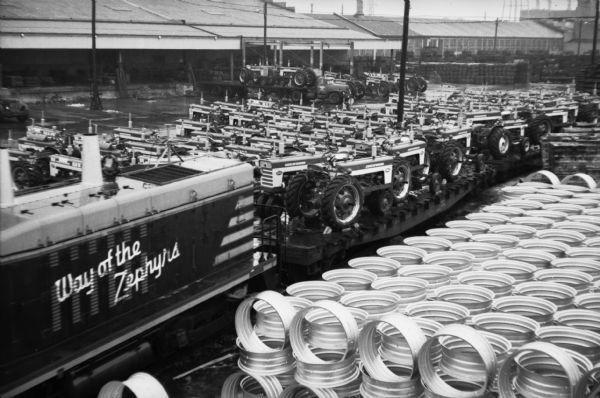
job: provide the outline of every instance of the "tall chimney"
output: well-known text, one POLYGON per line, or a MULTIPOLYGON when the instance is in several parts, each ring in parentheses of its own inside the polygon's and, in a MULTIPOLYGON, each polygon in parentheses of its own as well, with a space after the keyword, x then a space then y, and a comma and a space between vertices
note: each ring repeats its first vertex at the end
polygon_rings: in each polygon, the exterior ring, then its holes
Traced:
POLYGON ((363 0, 357 0, 356 12, 355 15, 356 17, 363 16, 364 16, 364 13, 363 0))
POLYGON ((82 183, 91 186, 101 186, 103 183, 102 169, 98 136, 94 134, 83 134, 82 147, 82 183))
POLYGON ((0 208, 8 207, 12 205, 14 201, 13 182, 11 171, 8 149, 2 147, 0 150, 0 208))

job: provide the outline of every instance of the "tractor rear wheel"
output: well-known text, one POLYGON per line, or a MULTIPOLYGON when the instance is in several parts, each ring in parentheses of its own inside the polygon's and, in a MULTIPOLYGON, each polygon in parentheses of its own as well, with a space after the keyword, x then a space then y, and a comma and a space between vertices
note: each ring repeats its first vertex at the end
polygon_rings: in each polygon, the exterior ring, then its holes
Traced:
POLYGON ((538 116, 532 120, 529 124, 529 135, 528 133, 530 143, 534 145, 541 145, 541 137, 552 132, 553 127, 550 118, 546 117, 538 116))
POLYGON ((390 84, 386 81, 381 81, 377 89, 377 94, 382 97, 388 96, 390 92, 390 84))
POLYGON ((371 212, 376 215, 383 215, 388 214, 391 210, 393 206, 394 200, 394 196, 390 190, 380 190, 372 193, 368 198, 368 207, 371 212))
POLYGON ((498 126, 493 129, 492 130, 488 137, 488 146, 490 151, 492 155, 495 159, 502 159, 506 157, 509 151, 510 147, 510 138, 507 132, 503 128, 498 126))
POLYGON ((304 87, 307 83, 309 79, 307 73, 303 70, 299 70, 294 73, 293 78, 293 84, 297 87, 304 87))
POLYGON ((287 212, 290 217, 301 216, 308 218, 313 218, 317 216, 319 212, 319 189, 318 179, 307 173, 300 173, 293 176, 285 190, 285 207, 287 212))
POLYGON ((331 227, 340 229, 350 226, 359 216, 363 203, 363 192, 360 186, 350 176, 344 175, 338 175, 327 186, 325 193, 322 199, 321 212, 323 222, 331 227))
POLYGON ((438 170, 442 177, 449 181, 453 181, 458 178, 462 171, 465 158, 464 150, 460 145, 453 141, 448 141, 443 147, 438 160, 438 170))
POLYGON ((410 163, 404 159, 398 159, 394 161, 392 176, 392 190, 394 201, 399 202, 405 200, 411 190, 412 180, 410 163))

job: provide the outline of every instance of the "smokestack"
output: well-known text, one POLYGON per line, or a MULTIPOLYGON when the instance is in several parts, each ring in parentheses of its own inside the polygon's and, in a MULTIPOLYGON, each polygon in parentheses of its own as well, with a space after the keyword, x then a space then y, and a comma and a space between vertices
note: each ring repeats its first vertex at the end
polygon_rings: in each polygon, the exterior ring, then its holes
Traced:
POLYGON ((94 186, 101 186, 103 183, 102 169, 98 136, 94 134, 84 134, 82 142, 82 181, 83 184, 94 186))
POLYGON ((364 13, 363 0, 357 0, 356 12, 355 15, 356 17, 363 16, 364 16, 364 13))
POLYGON ((11 206, 14 202, 13 182, 12 177, 8 149, 2 147, 0 150, 0 208, 5 208, 11 206))

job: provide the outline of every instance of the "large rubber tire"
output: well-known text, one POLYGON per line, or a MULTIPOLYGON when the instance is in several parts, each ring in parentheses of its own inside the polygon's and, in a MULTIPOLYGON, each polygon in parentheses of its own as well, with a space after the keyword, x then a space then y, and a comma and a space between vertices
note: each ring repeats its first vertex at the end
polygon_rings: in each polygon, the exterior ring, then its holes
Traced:
POLYGON ((436 173, 434 173, 430 176, 429 183, 429 191, 431 195, 436 196, 440 195, 442 192, 442 180, 440 174, 436 173))
POLYGON ((410 77, 412 78, 407 79, 405 83, 405 87, 408 92, 413 93, 418 92, 419 90, 419 84, 418 80, 414 77, 410 77))
POLYGON ((309 78, 305 70, 299 70, 294 73, 293 78, 293 82, 294 86, 299 87, 303 87, 307 85, 309 78))
POLYGON ((576 121, 581 122, 588 123, 592 123, 598 116, 598 108, 597 104, 593 103, 586 104, 580 104, 577 117, 576 116, 576 121))
POLYGON ((390 190, 382 190, 374 192, 368 197, 367 201, 367 205, 372 214, 377 215, 383 215, 388 214, 391 210, 393 206, 394 202, 394 196, 390 190))
POLYGON ((354 223, 359 216, 364 201, 362 188, 349 176, 345 175, 338 175, 327 186, 321 205, 321 216, 324 223, 329 226, 336 229, 346 228, 354 223))
POLYGON ((521 158, 525 158, 527 156, 531 149, 531 143, 528 137, 523 137, 519 146, 519 153, 521 158))
POLYGON ((488 137, 488 148, 490 152, 495 159, 501 159, 505 158, 508 154, 510 149, 510 137, 506 131, 501 127, 497 127, 493 128, 488 137))
POLYGON ((392 191, 393 197, 395 202, 399 202, 403 201, 407 198, 412 186, 412 173, 410 163, 407 159, 396 159, 394 162, 392 174, 392 191))
POLYGON ((536 145, 540 145, 541 143, 540 139, 545 135, 551 133, 553 128, 552 121, 547 117, 542 116, 538 116, 532 120, 529 124, 528 132, 528 136, 531 144, 536 145))
POLYGON ((445 143, 439 156, 437 169, 443 178, 450 182, 456 180, 462 172, 465 158, 464 149, 460 145, 453 141, 445 143))
POLYGON ((17 188, 21 189, 29 186, 30 181, 30 177, 27 168, 20 164, 16 164, 12 166, 12 178, 14 183, 17 188))
POLYGON ((240 71, 239 75, 239 79, 240 83, 245 84, 251 81, 252 81, 252 71, 251 71, 246 68, 242 68, 240 71))
POLYGON ((318 180, 307 173, 299 173, 292 177, 285 191, 285 207, 287 212, 290 217, 303 216, 306 218, 313 218, 318 216, 320 208, 319 203, 318 180))
POLYGON ((385 97, 389 95, 390 91, 390 86, 389 82, 385 81, 381 81, 378 86, 377 90, 377 94, 381 97, 385 97))
POLYGON ((352 97, 356 98, 356 86, 354 82, 350 81, 346 82, 350 90, 352 97))
POLYGON ((418 87, 417 91, 421 93, 423 93, 427 90, 428 86, 428 84, 426 80, 422 77, 421 76, 417 76, 416 78, 418 87))
POLYGON ((307 82, 306 84, 307 86, 311 86, 314 85, 317 79, 317 76, 314 70, 309 68, 306 68, 305 70, 307 78, 307 82))
POLYGON ((363 98, 366 92, 366 88, 363 82, 359 81, 354 81, 355 88, 356 90, 355 99, 359 100, 359 99, 363 98))
POLYGON ((332 92, 328 94, 328 101, 332 104, 340 104, 342 100, 342 96, 340 93, 336 92, 332 92))

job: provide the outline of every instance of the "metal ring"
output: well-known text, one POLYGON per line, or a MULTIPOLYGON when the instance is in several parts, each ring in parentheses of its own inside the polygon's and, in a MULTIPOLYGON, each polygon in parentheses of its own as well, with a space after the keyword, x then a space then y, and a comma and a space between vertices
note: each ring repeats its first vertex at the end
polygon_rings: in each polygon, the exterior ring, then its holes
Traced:
POLYGON ((553 210, 542 209, 540 210, 529 210, 525 212, 524 216, 531 217, 540 217, 549 219, 555 222, 562 221, 566 220, 569 214, 564 212, 553 210))
MULTIPOLYGON (((359 365, 362 375, 362 382, 360 388, 360 396, 364 398, 396 398, 400 397, 407 398, 418 398, 422 396, 423 388, 419 377, 415 377, 397 382, 389 382, 378 380, 371 376, 366 369, 362 365, 359 365)), ((403 369, 396 365, 391 365, 391 369, 397 369, 395 373, 400 373, 403 369)))
POLYGON ((366 270, 376 274, 378 277, 391 276, 395 275, 397 271, 402 265, 397 261, 389 258, 385 258, 376 256, 370 256, 368 257, 359 257, 349 260, 348 264, 351 268, 360 269, 366 270))
POLYGON ((243 391, 252 386, 260 387, 260 391, 257 387, 256 393, 265 393, 267 398, 278 398, 282 392, 283 389, 278 379, 274 376, 265 376, 251 375, 241 372, 236 372, 226 378, 221 390, 221 398, 229 398, 233 397, 246 396, 243 391))
POLYGON ((427 281, 427 292, 428 296, 432 295, 435 288, 451 283, 450 282, 452 270, 448 267, 437 265, 418 265, 416 266, 410 266, 402 267, 398 272, 398 276, 407 277, 416 277, 427 281))
POLYGON ((575 197, 573 198, 564 199, 563 202, 566 204, 572 204, 584 207, 590 209, 597 208, 600 202, 597 200, 589 198, 575 197))
POLYGON ((555 229, 564 229, 578 232, 582 234, 588 238, 597 237, 600 233, 600 226, 592 223, 583 222, 567 221, 563 221, 559 222, 556 222, 553 227, 555 229))
POLYGON ((412 317, 420 317, 435 320, 443 325, 455 323, 464 323, 469 315, 469 310, 465 307, 461 305, 453 303, 441 301, 424 301, 426 302, 421 302, 409 304, 406 309, 407 314, 412 317))
POLYGON ((543 230, 551 228, 554 223, 554 220, 547 218, 541 217, 522 216, 518 217, 512 217, 510 220, 510 224, 529 226, 538 230, 543 230))
MULTIPOLYGON (((261 300, 254 302, 253 307, 256 311, 255 328, 257 335, 276 339, 282 339, 285 335, 285 331, 277 312, 267 303, 261 300)), ((300 309, 305 307, 311 304, 311 301, 300 297, 288 296, 284 296, 287 301, 291 304, 296 312, 300 309)))
POLYGON ((337 301, 344 292, 344 287, 336 283, 328 281, 304 281, 295 283, 287 287, 286 291, 289 295, 299 297, 305 298, 313 302, 321 300, 330 300, 337 301))
POLYGON ((360 290, 365 290, 369 289, 373 281, 377 280, 377 275, 369 271, 361 269, 335 269, 327 271, 322 274, 322 278, 326 281, 334 282, 344 287, 345 292, 360 290))
POLYGON ((482 212, 490 212, 505 215, 509 217, 514 217, 523 215, 525 211, 519 207, 509 206, 495 204, 493 205, 489 205, 482 208, 482 212))
POLYGON ((588 397, 588 392, 590 392, 594 389, 597 389, 600 384, 600 365, 596 364, 598 365, 584 374, 579 381, 575 389, 574 397, 580 398, 588 397))
POLYGON ((294 376, 297 382, 303 385, 313 388, 332 388, 345 386, 359 377, 359 371, 357 365, 355 355, 350 356, 346 355, 347 351, 341 350, 315 349, 315 351, 319 356, 320 363, 310 362, 305 362, 298 358, 296 362, 296 371, 294 376))
POLYGON ((520 198, 523 194, 534 193, 537 191, 537 188, 533 186, 521 185, 514 185, 512 186, 506 186, 501 188, 501 193, 503 198, 507 199, 511 199, 520 198))
POLYGON ((589 259, 597 261, 600 261, 600 248, 588 247, 574 247, 564 253, 568 258, 579 259, 589 259))
POLYGON ((572 183, 573 180, 577 181, 577 180, 581 181, 584 185, 583 186, 577 185, 572 186, 582 188, 589 189, 587 190, 596 188, 597 184, 593 177, 587 174, 583 173, 576 173, 567 176, 562 179, 560 183, 564 185, 567 184, 572 183))
POLYGON ((553 316, 557 309, 555 304, 547 300, 538 297, 522 296, 506 296, 494 300, 493 307, 495 311, 511 314, 522 315, 537 321, 538 322, 543 325, 549 323, 553 320, 553 316))
POLYGON ((531 282, 526 282, 516 285, 513 290, 515 295, 522 295, 543 298, 555 304, 558 310, 566 309, 572 307, 577 292, 574 288, 555 282, 545 282, 533 281, 531 282))
POLYGON ((342 359, 350 358, 353 359, 355 355, 358 342, 358 326, 356 321, 349 310, 341 304, 333 301, 323 300, 314 303, 310 306, 299 311, 294 317, 289 329, 289 337, 291 345, 297 360, 311 364, 326 364, 331 363, 318 357, 312 352, 307 344, 304 340, 304 320, 307 314, 312 310, 316 308, 322 309, 327 311, 337 318, 343 329, 346 336, 346 347, 345 354, 342 359))
POLYGON ((566 375, 568 384, 567 389, 568 396, 571 397, 577 382, 580 376, 580 371, 572 357, 564 350, 550 343, 540 342, 533 342, 524 345, 509 356, 501 368, 498 377, 498 388, 500 396, 504 398, 516 398, 517 396, 513 390, 513 378, 512 374, 514 368, 513 364, 517 358, 528 352, 540 353, 554 359, 564 371, 566 375))
POLYGON ((349 293, 343 296, 340 301, 342 304, 348 307, 354 307, 364 309, 368 314, 367 320, 371 320, 376 319, 382 316, 396 311, 401 297, 391 291, 371 290, 366 291, 357 291, 349 293))
POLYGON ((457 279, 460 284, 465 284, 479 286, 486 288, 494 292, 495 298, 511 295, 513 286, 516 282, 514 278, 510 275, 498 272, 486 271, 467 271, 469 272, 464 272, 458 275, 457 279))
POLYGON ((554 282, 562 284, 574 288, 577 292, 579 294, 585 293, 589 291, 593 281, 593 277, 586 273, 577 270, 552 268, 550 269, 535 271, 534 278, 539 281, 554 282))
POLYGON ((582 206, 574 204, 568 204, 560 202, 558 203, 546 204, 541 208, 544 210, 556 211, 564 213, 570 215, 576 215, 584 213, 586 209, 582 206))
MULTIPOLYGON (((452 250, 456 250, 469 253, 473 256, 473 262, 479 265, 485 261, 496 259, 503 250, 502 247, 492 243, 480 242, 464 242, 462 243, 457 243, 452 246, 452 250)), ((483 236, 487 236, 487 234, 483 234, 483 236)))
MULTIPOLYGON (((279 351, 267 353, 254 353, 245 349, 238 338, 236 342, 239 352, 238 367, 243 371, 249 374, 261 376, 274 376, 289 372, 294 369, 295 362, 292 353, 292 348, 288 345, 279 351)), ((273 345, 281 345, 282 342, 275 340, 273 345)), ((265 340, 265 344, 269 345, 269 340, 265 340)))
POLYGON ((575 305, 577 308, 588 309, 596 311, 600 311, 600 292, 596 292, 592 293, 588 293, 579 295, 575 298, 575 305))
POLYGON ((416 361, 418 353, 425 342, 426 338, 422 330, 414 320, 401 314, 396 313, 384 316, 377 320, 367 323, 360 333, 359 340, 359 352, 362 363, 366 370, 377 380, 389 382, 400 382, 412 377, 416 373, 416 361), (378 343, 379 340, 378 329, 381 323, 387 324, 399 332, 410 351, 410 362, 402 365, 408 365, 409 374, 400 376, 391 371, 384 362, 380 354, 378 343))
POLYGON ((482 262, 482 269, 485 271, 499 272, 500 273, 506 274, 514 278, 517 283, 527 281, 533 279, 533 275, 537 268, 536 266, 523 261, 509 260, 502 259, 504 260, 493 260, 482 262))
POLYGON ((586 239, 585 235, 579 232, 573 230, 563 229, 556 229, 552 228, 550 229, 537 231, 536 236, 541 239, 549 239, 565 243, 571 246, 578 246, 586 239))
POLYGON ((442 238, 433 236, 415 236, 413 237, 405 238, 403 242, 406 245, 417 247, 423 249, 429 253, 439 251, 443 251, 447 250, 452 246, 452 242, 447 239, 442 238))
POLYGON ((446 227, 451 228, 455 228, 468 231, 473 234, 482 234, 487 232, 492 226, 484 222, 479 221, 463 220, 452 220, 454 221, 449 221, 445 223, 446 227))
POLYGON ((541 170, 533 173, 524 178, 524 182, 536 182, 536 178, 540 179, 540 177, 548 181, 550 185, 559 185, 561 182, 557 176, 553 173, 549 171, 545 170, 541 170))
POLYGON ((513 207, 518 207, 524 211, 541 209, 544 205, 544 203, 538 201, 521 199, 508 199, 510 200, 505 200, 498 203, 499 205, 513 207))
POLYGON ((491 226, 496 225, 506 224, 511 218, 503 214, 488 212, 476 212, 474 213, 470 213, 465 215, 465 219, 472 221, 479 221, 487 224, 491 226))
POLYGON ((391 245, 389 246, 385 246, 377 249, 377 254, 382 257, 392 259, 398 261, 402 266, 411 265, 422 264, 422 259, 427 253, 426 251, 417 247, 406 245, 391 245))
POLYGON ((557 186, 550 188, 536 188, 536 192, 535 193, 554 196, 561 198, 568 198, 573 197, 574 193, 574 192, 565 189, 561 189, 557 186))
POLYGON ((427 291, 428 283, 426 280, 414 277, 383 277, 385 278, 380 278, 372 283, 371 286, 374 290, 391 291, 399 296, 398 305, 398 310, 404 310, 407 304, 420 301, 425 300, 427 296, 427 291))
POLYGON ((561 347, 575 351, 585 356, 593 363, 600 361, 600 334, 589 330, 582 330, 568 326, 546 326, 539 329, 536 334, 539 340, 549 342, 561 347))
POLYGON ((500 313, 491 313, 491 312, 473 316, 472 321, 475 328, 497 334, 504 337, 511 342, 513 349, 517 348, 531 341, 535 338, 535 333, 540 327, 539 323, 529 318, 520 315, 500 313))
POLYGON ((448 325, 439 330, 435 335, 424 344, 418 356, 418 364, 421 375, 422 382, 432 393, 449 396, 457 398, 464 398, 479 397, 483 395, 492 379, 497 367, 497 363, 494 351, 488 340, 472 328, 464 325, 452 324, 454 325, 448 325), (484 363, 486 376, 485 381, 479 389, 468 391, 458 390, 450 385, 437 373, 432 361, 432 347, 436 340, 443 336, 448 336, 457 338, 463 340, 472 346, 479 355, 484 363))
POLYGON ((568 221, 592 224, 598 226, 600 225, 600 216, 596 215, 586 214, 581 214, 577 215, 569 215, 567 218, 568 221))
POLYGON ((489 311, 491 307, 495 295, 494 292, 484 287, 472 285, 450 285, 441 287, 435 290, 434 294, 434 298, 438 300, 457 304, 461 305, 468 309, 470 316, 489 311))
POLYGON ((527 263, 536 266, 537 269, 544 268, 549 268, 551 261, 555 260, 556 256, 546 252, 540 250, 522 249, 507 249, 509 250, 504 250, 502 254, 507 258, 511 260, 519 261, 527 263))
POLYGON ((338 394, 332 389, 312 388, 298 384, 296 383, 285 388, 279 397, 280 398, 291 398, 308 397, 313 396, 317 398, 338 398, 338 394))
MULTIPOLYGON (((306 314, 305 318, 306 324, 306 340, 312 347, 327 349, 342 349, 346 347, 346 335, 344 330, 337 318, 328 311, 316 308, 306 314)), ((360 330, 368 318, 368 312, 359 308, 347 307, 348 310, 356 321, 358 329, 360 330)))
POLYGON ((508 249, 516 247, 520 239, 518 237, 510 235, 493 233, 486 233, 473 236, 472 241, 482 243, 488 243, 493 244, 498 246, 502 249, 508 249))
POLYGON ((530 250, 537 250, 544 251, 553 255, 556 257, 564 257, 565 253, 570 247, 570 246, 563 242, 553 240, 549 239, 527 239, 519 242, 518 247, 523 249, 530 250))
POLYGON ((498 234, 514 236, 521 239, 527 239, 531 238, 535 235, 537 230, 535 228, 523 225, 509 224, 501 225, 492 226, 488 232, 494 234, 498 234))
POLYGON ((287 333, 289 329, 296 311, 290 303, 284 296, 277 292, 273 291, 263 291, 252 297, 247 298, 241 302, 236 311, 235 318, 235 327, 236 333, 241 343, 246 350, 257 353, 273 353, 279 351, 279 349, 272 348, 266 345, 260 338, 252 326, 251 321, 251 311, 255 302, 261 300, 270 305, 275 311, 282 324, 283 336, 282 335, 283 347, 287 342, 287 333))
POLYGON ((587 309, 568 309, 566 310, 558 311, 554 316, 555 321, 558 325, 574 327, 579 329, 588 330, 596 333, 600 333, 600 312, 587 309))
POLYGON ((446 239, 453 243, 467 241, 473 237, 473 234, 470 232, 462 229, 454 228, 433 228, 425 231, 426 235, 446 239))
MULTIPOLYGON (((449 251, 437 252, 428 254, 422 259, 425 264, 448 267, 452 270, 451 275, 454 278, 463 271, 467 271, 472 269, 475 258, 473 254, 463 251, 447 250, 449 251)), ((458 243, 454 245, 459 245, 463 243, 458 243)))
POLYGON ((529 200, 539 202, 543 204, 547 204, 554 203, 561 201, 559 197, 551 195, 541 194, 536 193, 532 193, 530 194, 525 194, 521 196, 522 201, 523 200, 529 200))
POLYGON ((594 238, 585 239, 584 244, 586 247, 592 247, 596 248, 600 247, 600 237, 596 237, 594 238))

